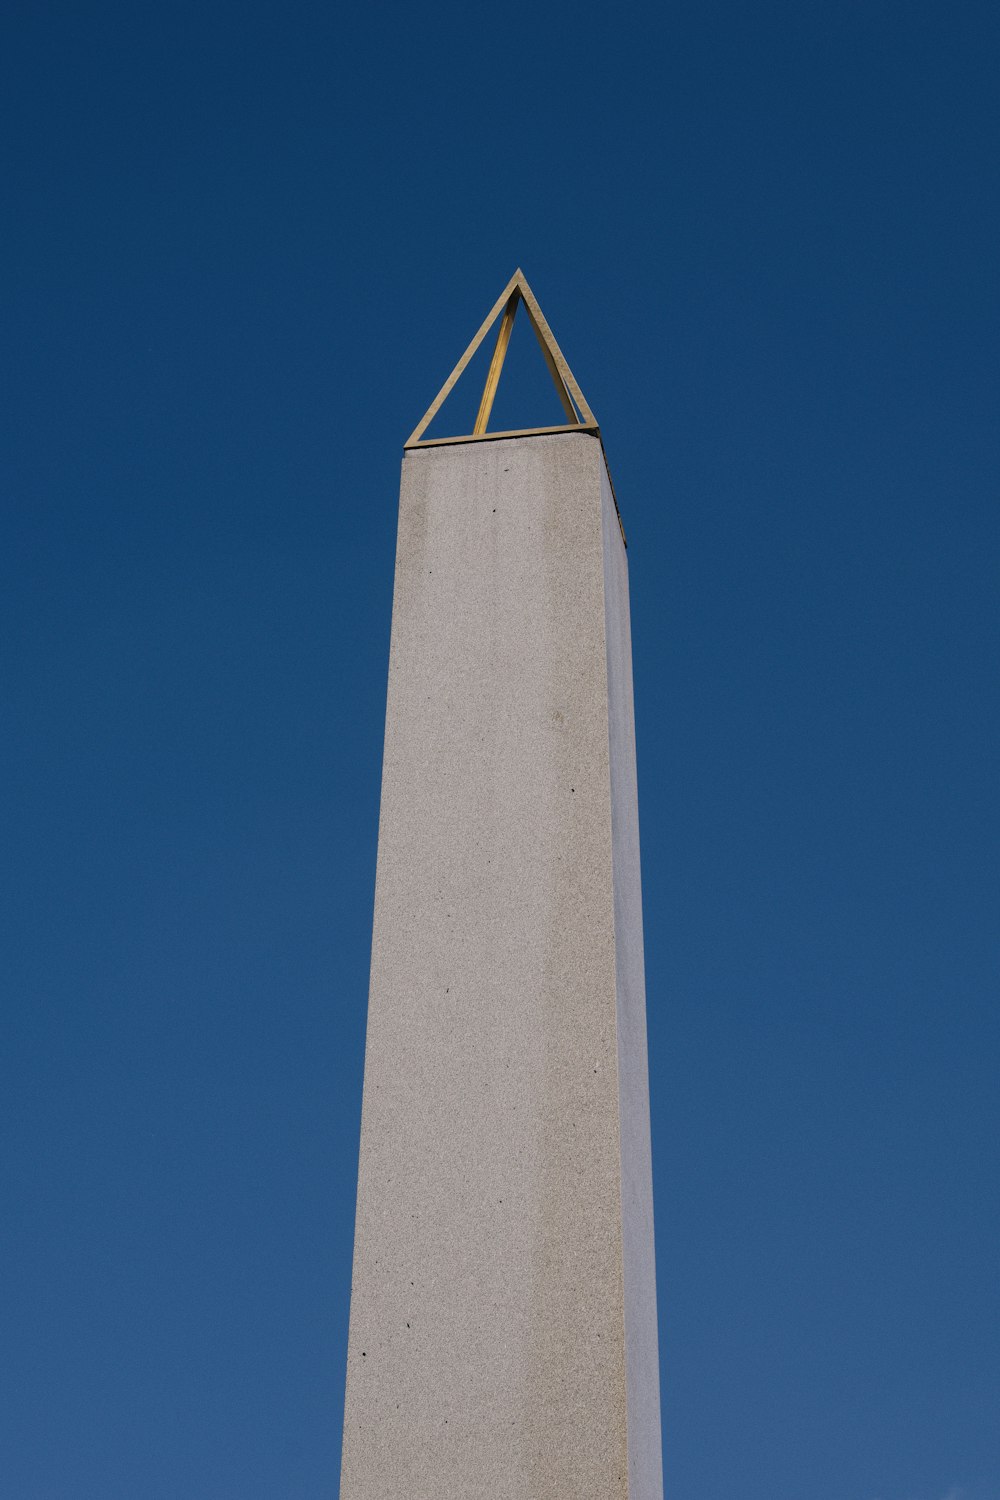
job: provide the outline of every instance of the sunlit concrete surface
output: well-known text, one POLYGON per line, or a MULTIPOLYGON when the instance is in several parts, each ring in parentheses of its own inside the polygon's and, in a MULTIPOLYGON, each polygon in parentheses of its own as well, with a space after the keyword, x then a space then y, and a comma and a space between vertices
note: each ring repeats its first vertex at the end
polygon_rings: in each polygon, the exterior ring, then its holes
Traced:
POLYGON ((403 458, 377 872, 341 1489, 343 1500, 654 1500, 662 1495, 639 854, 626 556, 599 439, 577 433, 416 449, 403 458))

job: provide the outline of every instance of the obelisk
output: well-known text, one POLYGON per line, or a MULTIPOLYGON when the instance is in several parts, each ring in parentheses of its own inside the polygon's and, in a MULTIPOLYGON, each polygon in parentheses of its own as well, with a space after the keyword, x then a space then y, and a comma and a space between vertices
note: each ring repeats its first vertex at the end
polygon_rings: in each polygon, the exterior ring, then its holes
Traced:
POLYGON ((341 1500, 658 1500, 662 1493, 645 1006, 628 580, 625 544, 599 431, 521 273, 516 273, 457 372, 503 307, 504 317, 475 433, 447 441, 411 438, 402 466, 381 801, 342 1464, 341 1500), (523 301, 571 420, 559 428, 493 435, 485 429, 513 315, 523 301))

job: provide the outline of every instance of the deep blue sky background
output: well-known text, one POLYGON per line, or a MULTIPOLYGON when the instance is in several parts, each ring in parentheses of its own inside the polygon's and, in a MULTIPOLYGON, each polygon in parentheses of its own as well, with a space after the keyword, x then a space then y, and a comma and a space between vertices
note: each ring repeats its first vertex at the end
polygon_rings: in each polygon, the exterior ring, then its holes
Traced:
POLYGON ((602 426, 630 543, 642 822, 667 1496, 688 1500, 999 1500, 998 843, 998 19, 990 3, 692 3, 635 7, 382 8, 246 3, 62 6, 33 1, 7 7, 0 71, 3 168, 0 633, 3 660, 0 1077, 0 1495, 13 1500, 305 1500, 336 1494, 400 446, 515 266, 521 262, 602 426))

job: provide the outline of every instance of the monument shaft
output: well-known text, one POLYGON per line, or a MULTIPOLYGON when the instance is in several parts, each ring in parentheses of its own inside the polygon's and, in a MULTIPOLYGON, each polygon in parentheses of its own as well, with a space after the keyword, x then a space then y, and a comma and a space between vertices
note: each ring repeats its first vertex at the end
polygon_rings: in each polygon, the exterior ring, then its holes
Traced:
POLYGON ((418 449, 405 454, 401 487, 378 855, 342 1468, 342 1500, 656 1500, 662 1493, 639 852, 626 554, 599 439, 568 432, 418 449))

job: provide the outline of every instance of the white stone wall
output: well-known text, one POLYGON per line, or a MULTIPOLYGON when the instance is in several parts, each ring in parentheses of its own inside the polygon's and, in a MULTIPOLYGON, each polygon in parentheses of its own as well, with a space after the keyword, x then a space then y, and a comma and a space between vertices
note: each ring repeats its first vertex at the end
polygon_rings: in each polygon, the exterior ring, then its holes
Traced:
POLYGON ((599 440, 579 433, 428 448, 405 454, 401 489, 375 906, 341 1492, 344 1500, 654 1500, 661 1494, 643 977, 627 573, 599 440))

